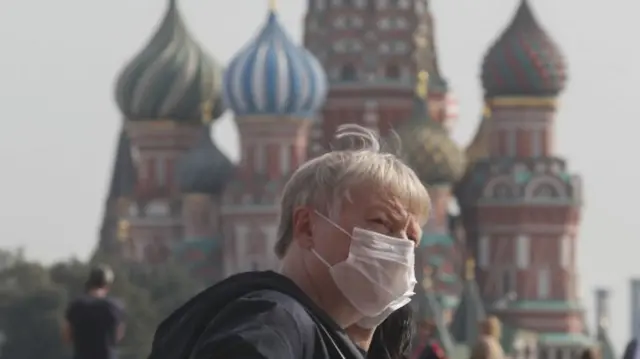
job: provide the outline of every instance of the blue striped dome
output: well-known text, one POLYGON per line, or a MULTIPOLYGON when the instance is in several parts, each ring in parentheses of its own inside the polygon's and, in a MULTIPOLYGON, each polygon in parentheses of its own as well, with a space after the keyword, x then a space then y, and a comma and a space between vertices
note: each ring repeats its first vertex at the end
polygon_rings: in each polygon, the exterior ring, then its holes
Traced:
POLYGON ((323 105, 327 92, 327 80, 325 72, 316 58, 305 49, 294 44, 289 38, 278 21, 276 14, 272 11, 269 15, 266 25, 255 39, 236 55, 226 70, 224 77, 224 98, 228 107, 238 116, 263 115, 308 116, 316 112, 323 105))

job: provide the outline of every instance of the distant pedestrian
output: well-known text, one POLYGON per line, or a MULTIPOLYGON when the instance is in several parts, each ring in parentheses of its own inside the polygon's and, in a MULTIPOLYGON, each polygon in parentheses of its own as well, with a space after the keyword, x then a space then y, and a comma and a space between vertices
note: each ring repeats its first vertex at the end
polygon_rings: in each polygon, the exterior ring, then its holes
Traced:
POLYGON ((105 266, 99 266, 92 269, 85 286, 86 292, 81 296, 72 301, 67 308, 63 332, 64 339, 73 346, 73 359, 116 359, 116 343, 122 339, 124 334, 123 311, 122 305, 107 296, 114 279, 114 275, 111 269, 105 266))
POLYGON ((436 336, 436 324, 430 320, 423 320, 420 324, 419 344, 413 354, 413 358, 420 359, 447 359, 444 351, 436 336))
POLYGON ((501 333, 501 326, 497 317, 491 316, 481 323, 481 335, 473 349, 472 348, 471 359, 504 359, 504 354, 503 349, 500 343, 501 333))

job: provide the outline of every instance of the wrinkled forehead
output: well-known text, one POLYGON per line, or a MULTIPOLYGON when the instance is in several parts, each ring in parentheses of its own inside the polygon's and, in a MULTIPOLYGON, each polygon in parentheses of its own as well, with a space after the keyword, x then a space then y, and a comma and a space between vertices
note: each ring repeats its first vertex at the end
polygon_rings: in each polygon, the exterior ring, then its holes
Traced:
POLYGON ((427 192, 423 187, 414 189, 407 187, 402 187, 391 183, 372 181, 364 181, 357 185, 352 185, 344 196, 350 202, 358 206, 362 206, 363 209, 373 207, 381 207, 399 216, 405 217, 409 217, 417 222, 421 227, 425 224, 429 216, 430 204, 427 192))

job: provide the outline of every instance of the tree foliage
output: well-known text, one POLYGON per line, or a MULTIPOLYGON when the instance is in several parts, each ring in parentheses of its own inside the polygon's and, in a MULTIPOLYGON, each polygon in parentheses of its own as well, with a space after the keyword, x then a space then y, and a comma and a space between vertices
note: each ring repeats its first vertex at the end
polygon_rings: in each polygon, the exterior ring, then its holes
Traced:
POLYGON ((2 348, 2 357, 32 359, 45 357, 62 358, 68 356, 68 349, 62 346, 60 332, 60 319, 64 304, 67 300, 66 292, 51 281, 46 268, 38 264, 18 260, 12 265, 5 267, 0 273, 0 326, 6 340, 2 348))
MULTIPOLYGON (((29 262, 18 256, 12 257, 4 251, 0 251, 0 293, 0 329, 6 338, 1 348, 0 357, 28 359, 36 358, 61 359, 69 357, 70 349, 62 343, 60 329, 64 319, 64 313, 69 300, 81 294, 90 268, 90 263, 85 263, 75 260, 57 263, 49 267, 33 262, 29 262)), ((126 312, 126 334, 120 347, 121 357, 125 359, 142 359, 147 357, 156 327, 167 315, 193 295, 201 287, 201 283, 190 276, 180 267, 172 264, 159 268, 129 265, 110 258, 95 258, 101 262, 110 264, 114 270, 116 280, 110 294, 124 303, 126 312)))

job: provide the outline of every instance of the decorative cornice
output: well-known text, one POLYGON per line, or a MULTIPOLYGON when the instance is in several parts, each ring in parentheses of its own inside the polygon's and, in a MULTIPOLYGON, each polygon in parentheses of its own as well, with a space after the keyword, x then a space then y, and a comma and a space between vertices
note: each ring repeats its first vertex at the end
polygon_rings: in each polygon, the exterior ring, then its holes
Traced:
POLYGON ((494 109, 500 107, 541 107, 552 108, 554 109, 558 107, 558 102, 557 98, 553 97, 504 97, 494 97, 487 100, 493 110, 494 109))

